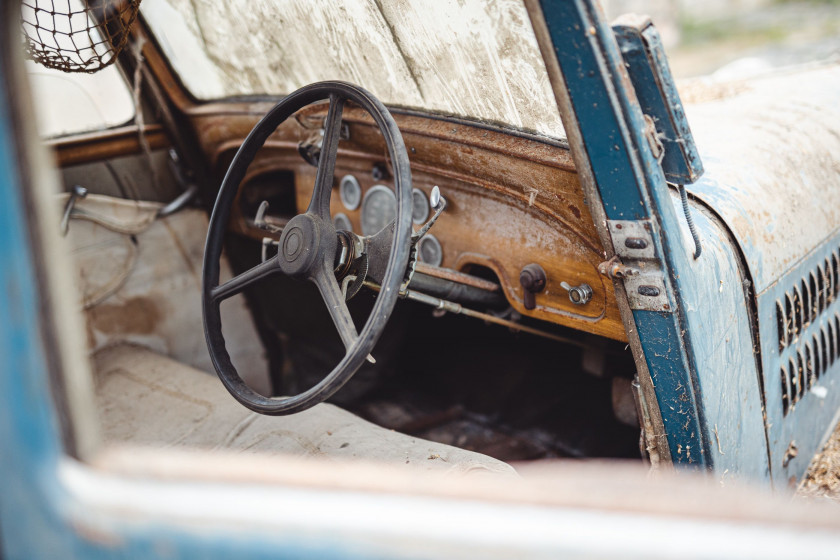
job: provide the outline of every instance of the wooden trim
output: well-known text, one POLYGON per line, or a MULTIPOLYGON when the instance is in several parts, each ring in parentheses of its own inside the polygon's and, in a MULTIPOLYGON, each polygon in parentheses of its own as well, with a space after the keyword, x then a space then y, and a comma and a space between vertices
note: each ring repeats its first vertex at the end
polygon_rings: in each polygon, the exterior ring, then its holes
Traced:
MULTIPOLYGON (((141 145, 137 126, 126 126, 87 134, 46 141, 46 146, 54 151, 56 158, 56 164, 60 167, 75 165, 139 153, 143 149, 141 145)), ((145 126, 145 137, 151 149, 155 150, 169 147, 172 144, 159 123, 145 126)))
POLYGON ((187 90, 173 71, 158 45, 153 35, 149 30, 141 14, 132 29, 132 43, 136 44, 139 40, 143 42, 142 54, 144 63, 151 71, 160 87, 165 91, 166 96, 180 112, 185 112, 198 104, 187 90))

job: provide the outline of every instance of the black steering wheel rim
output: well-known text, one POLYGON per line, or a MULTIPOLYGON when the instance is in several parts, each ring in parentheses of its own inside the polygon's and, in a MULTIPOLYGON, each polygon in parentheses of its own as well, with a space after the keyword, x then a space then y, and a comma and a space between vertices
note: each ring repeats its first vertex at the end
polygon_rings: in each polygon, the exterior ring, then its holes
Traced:
MULTIPOLYGON (((391 114, 381 102, 363 88, 345 82, 329 81, 308 85, 287 96, 271 109, 252 130, 237 152, 224 178, 211 215, 204 255, 202 293, 203 319, 206 342, 216 372, 226 388, 237 401, 253 411, 268 415, 285 415, 303 411, 329 398, 350 379, 373 349, 397 300, 409 258, 411 229, 411 176, 407 152, 401 135, 391 114), (393 240, 381 288, 368 319, 355 341, 348 347, 344 357, 327 376, 309 390, 292 397, 272 398, 261 395, 247 386, 233 365, 222 334, 221 302, 232 294, 223 289, 233 281, 219 287, 219 271, 225 231, 234 199, 247 170, 259 150, 279 125, 303 107, 322 100, 330 100, 330 110, 325 121, 326 132, 312 201, 307 212, 296 217, 307 216, 315 209, 314 213, 329 216, 329 204, 343 103, 349 99, 372 116, 384 138, 392 164, 397 202, 397 214, 393 240)), ((250 274, 256 279, 274 272, 265 266, 259 265, 233 279, 242 278, 250 274)), ((248 277, 239 291, 255 280, 248 277)), ((335 243, 335 239, 323 239, 321 243, 335 243)))

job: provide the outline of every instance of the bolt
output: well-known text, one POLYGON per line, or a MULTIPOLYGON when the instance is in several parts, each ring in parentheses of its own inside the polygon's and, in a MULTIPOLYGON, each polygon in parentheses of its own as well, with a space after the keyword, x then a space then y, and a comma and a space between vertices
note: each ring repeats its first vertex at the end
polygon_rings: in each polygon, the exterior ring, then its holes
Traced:
POLYGON ((385 165, 381 163, 376 163, 373 167, 371 171, 371 175, 374 181, 380 181, 386 178, 388 174, 387 169, 385 165))

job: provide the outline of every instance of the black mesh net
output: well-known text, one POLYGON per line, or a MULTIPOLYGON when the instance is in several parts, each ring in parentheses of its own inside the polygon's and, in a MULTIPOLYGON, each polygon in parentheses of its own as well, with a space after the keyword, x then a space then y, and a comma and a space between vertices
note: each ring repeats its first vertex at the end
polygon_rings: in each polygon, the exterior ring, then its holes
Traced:
POLYGON ((93 73, 113 63, 129 39, 129 30, 136 18, 141 0, 96 0, 92 1, 76 0, 23 0, 21 17, 26 53, 35 61, 47 67, 67 72, 93 73))

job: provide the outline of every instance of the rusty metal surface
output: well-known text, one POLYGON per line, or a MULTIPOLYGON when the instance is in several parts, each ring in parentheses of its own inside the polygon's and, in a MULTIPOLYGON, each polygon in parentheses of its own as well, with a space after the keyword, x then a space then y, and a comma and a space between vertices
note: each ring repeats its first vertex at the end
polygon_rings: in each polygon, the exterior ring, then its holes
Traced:
POLYGON ((840 227, 840 76, 840 65, 835 64, 803 71, 785 71, 746 83, 730 84, 689 83, 685 87, 687 97, 701 100, 686 104, 686 109, 707 173, 699 182, 688 187, 689 192, 711 206, 731 229, 742 249, 758 292, 764 291, 840 227))
POLYGON ((429 265, 421 262, 416 263, 416 271, 438 278, 455 282, 491 292, 498 292, 500 288, 498 284, 485 279, 474 276, 453 270, 429 265))

